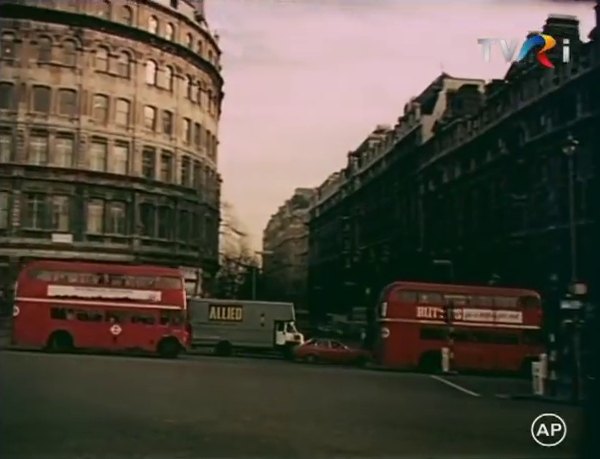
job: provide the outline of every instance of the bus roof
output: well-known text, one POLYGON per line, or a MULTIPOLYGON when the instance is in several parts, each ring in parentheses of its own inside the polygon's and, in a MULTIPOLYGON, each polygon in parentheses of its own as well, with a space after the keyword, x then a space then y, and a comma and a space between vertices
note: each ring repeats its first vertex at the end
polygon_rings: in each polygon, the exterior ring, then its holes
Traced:
POLYGON ((69 270, 74 269, 80 272, 96 272, 112 274, 130 274, 134 273, 139 275, 158 276, 169 276, 182 277, 181 271, 175 268, 147 265, 101 263, 85 262, 66 260, 37 260, 27 263, 21 272, 27 272, 33 270, 69 270))
POLYGON ((449 284, 399 281, 390 284, 385 287, 386 293, 393 289, 408 290, 414 290, 430 292, 435 292, 455 294, 472 294, 506 296, 523 296, 527 295, 531 296, 540 297, 539 292, 529 289, 493 286, 469 285, 449 284))

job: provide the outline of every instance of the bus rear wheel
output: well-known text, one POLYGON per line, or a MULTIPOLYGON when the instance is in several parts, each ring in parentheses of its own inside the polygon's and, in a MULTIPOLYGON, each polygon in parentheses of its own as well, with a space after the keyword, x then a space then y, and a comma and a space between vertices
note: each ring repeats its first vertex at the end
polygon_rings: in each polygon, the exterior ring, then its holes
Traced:
POLYGON ((69 332, 63 331, 57 331, 52 333, 48 340, 47 349, 51 352, 67 352, 73 350, 74 346, 73 342, 73 338, 69 332))
POLYGON ((169 359, 177 358, 181 349, 179 342, 174 338, 166 338, 161 340, 158 346, 158 353, 161 357, 166 358, 171 358, 169 359))

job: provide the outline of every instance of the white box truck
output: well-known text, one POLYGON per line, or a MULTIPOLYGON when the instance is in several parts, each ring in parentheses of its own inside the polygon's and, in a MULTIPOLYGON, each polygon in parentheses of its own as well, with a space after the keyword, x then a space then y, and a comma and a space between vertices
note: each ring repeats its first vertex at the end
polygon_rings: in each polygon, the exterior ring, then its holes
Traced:
POLYGON ((291 352, 294 347, 304 342, 304 336, 296 329, 294 305, 290 303, 200 298, 190 298, 188 302, 189 321, 191 326, 192 338, 192 347, 212 347, 217 355, 231 355, 235 350, 258 351, 278 350, 287 358, 291 357, 291 352))

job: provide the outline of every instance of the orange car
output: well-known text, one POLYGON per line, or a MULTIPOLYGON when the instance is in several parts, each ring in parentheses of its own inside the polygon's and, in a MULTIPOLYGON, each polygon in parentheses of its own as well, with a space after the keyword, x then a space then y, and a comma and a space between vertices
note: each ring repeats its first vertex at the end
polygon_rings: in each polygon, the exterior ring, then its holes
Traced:
POLYGON ((370 353, 365 350, 348 346, 336 340, 321 338, 314 338, 307 341, 302 345, 295 348, 294 353, 295 360, 312 363, 324 363, 347 364, 365 365, 370 361, 371 357, 370 353))

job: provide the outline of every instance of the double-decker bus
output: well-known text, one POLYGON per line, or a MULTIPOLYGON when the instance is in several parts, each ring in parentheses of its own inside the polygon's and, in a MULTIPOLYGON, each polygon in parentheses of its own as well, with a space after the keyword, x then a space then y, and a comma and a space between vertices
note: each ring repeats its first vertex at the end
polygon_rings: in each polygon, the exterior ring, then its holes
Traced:
POLYGON ((17 347, 30 348, 45 348, 55 351, 65 351, 77 349, 90 349, 110 351, 138 351, 156 353, 164 357, 174 358, 189 345, 189 330, 184 280, 179 270, 164 267, 106 264, 71 261, 40 260, 31 262, 22 269, 17 279, 13 316, 12 344, 17 347))
POLYGON ((375 360, 381 366, 391 368, 418 368, 428 371, 438 370, 441 365, 441 353, 443 348, 449 348, 451 369, 460 370, 522 372, 529 371, 530 365, 543 351, 541 332, 542 320, 542 308, 539 294, 531 290, 482 286, 451 285, 409 282, 395 282, 384 288, 374 312, 371 324, 372 348, 375 360))

